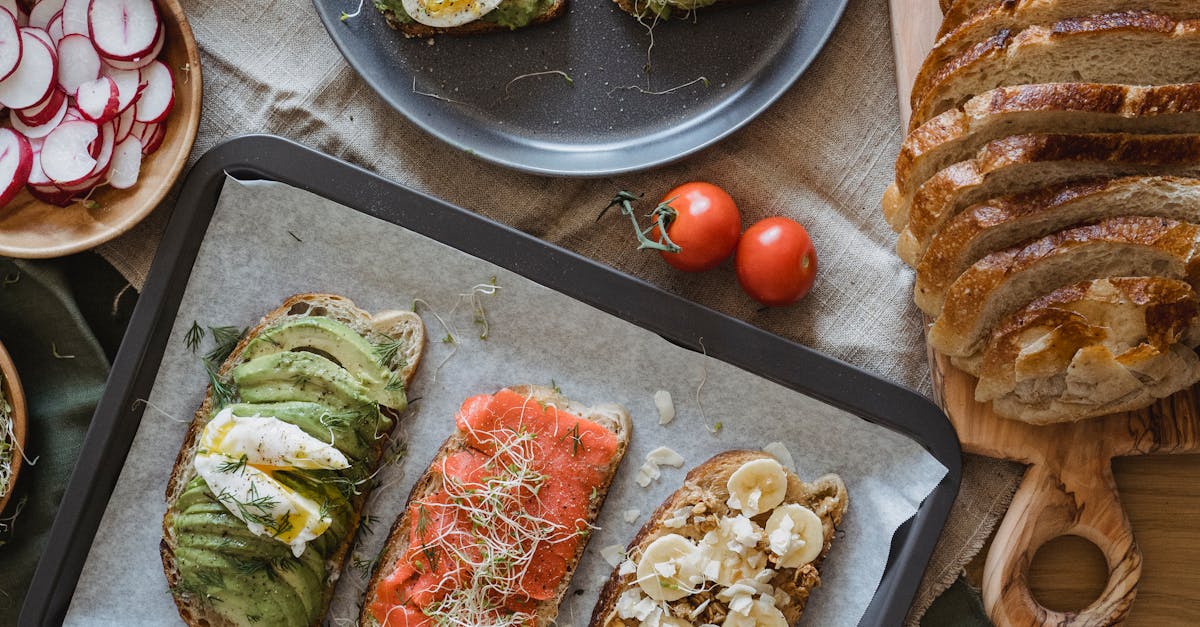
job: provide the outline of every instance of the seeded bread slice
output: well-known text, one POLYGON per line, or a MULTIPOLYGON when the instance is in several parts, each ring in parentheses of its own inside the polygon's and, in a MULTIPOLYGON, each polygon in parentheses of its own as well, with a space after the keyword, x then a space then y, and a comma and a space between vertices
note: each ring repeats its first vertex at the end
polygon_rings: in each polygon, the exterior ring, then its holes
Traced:
POLYGON ((988 343, 980 369, 975 398, 981 402, 991 401, 994 410, 1002 416, 1037 424, 1072 421, 1142 408, 1200 381, 1200 360, 1193 349, 1200 341, 1200 301, 1188 283, 1154 277, 1100 279, 1067 286, 1034 301, 1001 324, 988 343))
POLYGON ((1113 217, 1137 215, 1169 218, 1192 223, 1200 223, 1200 179, 1169 177, 1134 177, 1103 179, 1056 186, 1026 194, 1003 196, 971 207, 951 219, 933 239, 917 267, 914 300, 923 311, 934 316, 940 313, 947 289, 960 274, 984 256, 1076 225, 1094 222, 1113 217))
MULTIPOLYGON (((442 445, 430 466, 414 486, 408 497, 403 514, 395 521, 368 586, 359 619, 359 624, 365 627, 379 625, 369 608, 378 597, 379 588, 408 548, 412 525, 409 504, 439 491, 442 485, 441 475, 437 471, 438 461, 467 446, 464 434, 456 430, 442 445)), ((587 514, 587 522, 593 522, 597 516, 626 451, 632 434, 632 420, 626 409, 616 404, 604 404, 588 407, 569 399, 552 389, 544 386, 524 385, 508 388, 519 394, 527 395, 533 400, 553 405, 575 416, 592 421, 614 433, 618 443, 616 452, 608 469, 604 483, 597 488, 598 498, 593 500, 587 514)), ((572 576, 587 545, 586 541, 580 543, 553 597, 537 605, 536 627, 546 627, 553 624, 560 604, 568 589, 572 576)))
POLYGON ((1006 317, 1037 298, 1067 285, 1100 278, 1128 276, 1155 276, 1182 280, 1194 286, 1200 285, 1200 226, 1168 219, 1138 216, 1113 218, 1094 224, 1061 231, 1026 244, 990 254, 974 264, 950 285, 941 314, 929 330, 928 341, 935 350, 952 357, 970 359, 982 350, 993 329, 1006 317))
MULTIPOLYGON (((419 316, 412 312, 386 311, 373 316, 359 309, 347 298, 338 295, 307 293, 293 296, 267 315, 253 328, 249 330, 217 371, 218 376, 225 377, 242 361, 242 355, 248 343, 268 328, 291 319, 309 316, 325 316, 346 324, 370 341, 387 338, 404 342, 401 351, 405 365, 400 371, 407 389, 422 358, 425 341, 424 326, 419 316)), ((217 612, 200 597, 178 589, 181 574, 174 555, 177 542, 174 526, 175 517, 181 513, 175 509, 176 500, 196 474, 193 462, 202 431, 213 415, 214 401, 211 384, 204 400, 195 414, 179 452, 166 489, 166 500, 169 505, 163 520, 163 537, 160 548, 165 574, 181 617, 187 625, 221 627, 240 624, 217 612)), ((327 563, 327 571, 330 575, 321 600, 321 617, 328 611, 336 583, 359 522, 362 509, 370 492, 368 483, 352 501, 355 514, 346 537, 327 563)), ((376 456, 386 443, 386 438, 380 438, 376 445, 376 456)), ((394 421, 400 417, 387 408, 381 407, 394 421)), ((319 618, 312 627, 322 624, 319 618)))
MULTIPOLYGON (((395 11, 386 7, 379 7, 388 25, 409 38, 424 38, 438 35, 461 36, 468 36, 499 32, 508 32, 512 30, 507 26, 479 19, 454 27, 436 27, 402 19, 395 11)), ((532 19, 525 27, 546 23, 554 20, 566 12, 566 0, 556 0, 544 11, 532 19)))
MULTIPOLYGON (((690 471, 685 477, 683 486, 664 501, 632 539, 625 552, 626 557, 636 560, 647 546, 663 535, 677 533, 695 541, 701 539, 707 530, 693 524, 680 528, 668 528, 663 523, 681 508, 702 506, 702 512, 720 516, 732 513, 726 502, 730 495, 727 485, 730 476, 747 462, 759 459, 773 459, 770 455, 760 451, 734 450, 718 454, 690 471)), ((798 503, 812 510, 822 521, 824 529, 824 545, 818 560, 795 569, 782 569, 770 583, 787 591, 790 603, 780 609, 791 626, 797 623, 813 590, 820 584, 819 567, 831 548, 837 527, 841 522, 848 505, 848 494, 842 479, 834 474, 827 474, 807 484, 792 472, 787 470, 788 488, 784 503, 798 503)), ((624 591, 636 585, 636 575, 622 575, 615 569, 601 592, 589 623, 590 627, 637 627, 617 616, 616 602, 624 591)), ((721 623, 727 608, 709 591, 689 596, 669 604, 675 616, 685 618, 706 600, 710 601, 703 611, 690 619, 694 624, 721 623)), ((762 513, 760 523, 769 518, 769 513, 762 513)))
POLYGON ((903 227, 896 218, 905 215, 918 188, 939 171, 955 163, 971 159, 984 145, 1007 136, 1046 133, 1059 133, 1200 134, 1200 83, 1160 86, 1111 85, 1088 83, 1054 83, 997 88, 973 98, 962 107, 946 111, 911 132, 904 141, 896 161, 896 181, 885 193, 883 202, 885 217, 900 231, 903 227))
POLYGON ((914 85, 910 131, 942 112, 955 107, 976 95, 1001 86, 1037 83, 1082 82, 1155 85, 1195 82, 1200 73, 1200 21, 1188 20, 1178 21, 1170 17, 1142 12, 1128 12, 1067 19, 1048 26, 1033 26, 1019 32, 1000 31, 928 73, 926 82, 914 85))
POLYGON ((1200 177, 1200 135, 1142 135, 1108 134, 1068 135, 1053 134, 1013 136, 991 142, 983 147, 974 158, 943 169, 923 184, 914 197, 906 227, 897 242, 897 252, 904 261, 915 267, 933 236, 952 218, 967 207, 1001 195, 1029 192, 1045 187, 1088 178, 1125 176, 1138 174, 1200 177))

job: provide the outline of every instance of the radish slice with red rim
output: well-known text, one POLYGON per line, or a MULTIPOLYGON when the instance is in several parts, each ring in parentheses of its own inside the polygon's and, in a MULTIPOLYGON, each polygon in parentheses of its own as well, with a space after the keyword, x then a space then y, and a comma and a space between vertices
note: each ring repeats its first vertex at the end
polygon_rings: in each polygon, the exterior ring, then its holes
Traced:
POLYGON ((110 164, 115 146, 115 121, 111 121, 100 125, 100 136, 97 142, 100 147, 100 151, 96 156, 97 163, 92 172, 92 176, 101 176, 105 175, 110 164))
POLYGON ((116 141, 119 142, 129 135, 131 130, 136 123, 134 119, 134 109, 131 107, 122 112, 114 121, 116 125, 116 141))
POLYGON ((161 27, 157 10, 152 0, 92 0, 88 12, 88 21, 89 33, 96 48, 106 57, 121 60, 130 60, 144 56, 152 50, 161 27))
POLYGON ((56 85, 57 69, 57 62, 50 46, 24 28, 21 32, 23 54, 16 70, 6 78, 0 82, 0 104, 17 109, 30 107, 42 101, 56 85))
POLYGON ((134 137, 130 136, 118 143, 114 149, 107 175, 107 180, 115 189, 127 189, 136 184, 141 164, 143 145, 134 137))
POLYGON ((142 140, 143 150, 143 155, 148 155, 157 151, 161 146, 165 138, 166 132, 166 128, 165 124, 160 122, 154 125, 149 137, 142 140))
POLYGON ((22 117, 17 110, 10 110, 10 122, 13 128, 20 132, 30 140, 44 138, 64 121, 68 107, 68 103, 65 97, 61 100, 59 107, 50 117, 40 124, 30 124, 22 117))
POLYGON ((170 69, 160 61, 154 61, 140 70, 141 83, 146 85, 135 106, 135 120, 148 123, 158 122, 166 118, 174 104, 174 81, 170 69))
POLYGON ((140 79, 140 70, 122 70, 105 65, 101 71, 102 76, 110 77, 117 85, 119 96, 118 109, 121 113, 127 109, 139 99, 143 89, 140 79))
POLYGON ((55 16, 63 10, 65 0, 41 0, 34 5, 29 15, 29 26, 44 29, 48 31, 48 26, 55 16))
POLYGON ((57 58, 57 42, 53 40, 47 32, 41 29, 32 27, 23 27, 21 32, 27 32, 35 36, 48 46, 57 58))
POLYGON ((119 94, 116 82, 111 78, 102 76, 79 87, 75 97, 75 104, 81 114, 85 119, 99 123, 107 122, 118 115, 119 103, 119 94))
POLYGON ((153 47, 147 54, 128 60, 121 60, 104 57, 104 63, 117 69, 136 70, 141 68, 149 64, 155 60, 161 52, 165 44, 165 29, 160 29, 159 34, 153 47))
POLYGON ((52 89, 49 95, 41 102, 29 108, 12 110, 22 121, 31 126, 37 126, 45 123, 57 115, 60 108, 67 103, 67 95, 59 89, 52 89))
POLYGON ((40 201, 49 204, 61 207, 66 207, 70 205, 74 202, 74 192, 64 191, 52 185, 30 185, 28 188, 31 196, 40 201))
POLYGON ((21 60, 23 49, 22 37, 15 18, 6 12, 0 12, 0 80, 7 78, 14 73, 21 60))
POLYGON ((62 38, 57 47, 58 59, 58 84, 66 93, 74 93, 85 83, 96 80, 100 76, 101 60, 90 40, 81 35, 70 35, 62 38))
POLYGON ((77 34, 90 36, 88 21, 88 17, 90 0, 65 0, 63 8, 63 24, 62 26, 64 35, 77 34))
POLYGON ((92 122, 82 121, 63 122, 46 136, 41 153, 41 163, 44 173, 57 185, 61 187, 77 184, 92 176, 92 172, 97 164, 96 154, 92 152, 100 133, 98 125, 92 122))
POLYGON ((63 27, 63 21, 62 12, 60 11, 45 28, 56 48, 58 43, 65 35, 63 27))
POLYGON ((0 206, 4 205, 11 201, 27 183, 31 172, 33 154, 29 141, 21 134, 11 129, 3 128, 0 132, 0 206))

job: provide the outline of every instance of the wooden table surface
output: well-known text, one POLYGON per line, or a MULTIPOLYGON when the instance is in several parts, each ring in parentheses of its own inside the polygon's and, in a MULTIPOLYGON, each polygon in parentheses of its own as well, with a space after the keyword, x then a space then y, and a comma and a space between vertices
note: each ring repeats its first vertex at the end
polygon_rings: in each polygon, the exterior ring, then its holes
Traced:
MULTIPOLYGON (((1200 625, 1200 454, 1118 458, 1113 465, 1120 495, 1144 559, 1140 587, 1127 626, 1200 625)), ((1100 550, 1081 538, 1068 538, 1046 544, 1038 553, 1031 568, 1031 584, 1036 598, 1051 610, 1078 610, 1090 604, 1104 587, 1107 571, 1100 550)), ((936 0, 891 0, 893 32, 910 33, 910 41, 895 41, 902 114, 907 120, 907 100, 912 78, 928 48, 941 19, 936 0)), ((981 583, 986 547, 968 568, 968 577, 976 587, 981 583)))

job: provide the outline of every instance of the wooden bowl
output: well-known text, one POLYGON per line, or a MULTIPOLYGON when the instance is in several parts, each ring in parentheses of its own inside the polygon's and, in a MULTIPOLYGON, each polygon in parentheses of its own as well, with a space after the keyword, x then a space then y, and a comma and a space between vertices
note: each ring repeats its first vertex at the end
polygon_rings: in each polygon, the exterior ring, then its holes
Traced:
POLYGON ((96 201, 96 208, 90 210, 78 202, 64 208, 40 202, 24 191, 0 211, 0 256, 23 258, 47 258, 63 256, 92 248, 110 240, 127 231, 148 215, 163 199, 185 166, 198 129, 202 97, 202 85, 199 52, 179 0, 157 0, 167 37, 161 58, 172 70, 175 77, 175 105, 168 118, 165 138, 159 150, 144 159, 137 185, 127 190, 117 190, 107 186, 96 190, 91 198, 96 201))
POLYGON ((4 346, 0 343, 0 374, 3 380, 3 385, 0 389, 11 407, 11 416, 13 423, 13 434, 17 449, 12 456, 12 470, 8 484, 3 494, 0 498, 0 513, 4 510, 13 492, 23 460, 23 455, 26 439, 27 410, 22 388, 13 363, 4 346))

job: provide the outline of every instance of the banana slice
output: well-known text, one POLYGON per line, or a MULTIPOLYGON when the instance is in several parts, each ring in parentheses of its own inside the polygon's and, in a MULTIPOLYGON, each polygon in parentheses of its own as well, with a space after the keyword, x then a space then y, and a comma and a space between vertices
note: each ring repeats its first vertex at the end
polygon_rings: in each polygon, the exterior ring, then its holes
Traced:
POLYGON ((811 510, 799 504, 794 503, 781 506, 775 509, 765 526, 769 544, 769 549, 777 558, 777 566, 785 568, 797 568, 813 561, 819 556, 824 544, 824 531, 821 519, 811 510))
POLYGON ((645 548, 637 568, 637 582, 647 596, 657 601, 674 601, 689 595, 693 590, 693 577, 697 582, 702 580, 698 556, 699 548, 686 538, 678 534, 668 534, 658 538, 645 548))
POLYGON ((787 477, 781 464, 774 459, 763 458, 751 461, 744 464, 730 476, 727 485, 730 495, 727 504, 732 508, 740 510, 749 517, 771 510, 783 502, 787 489, 787 477))

